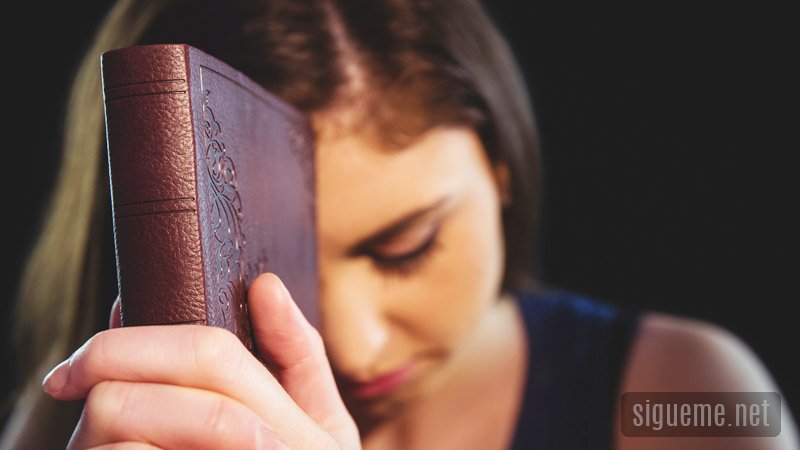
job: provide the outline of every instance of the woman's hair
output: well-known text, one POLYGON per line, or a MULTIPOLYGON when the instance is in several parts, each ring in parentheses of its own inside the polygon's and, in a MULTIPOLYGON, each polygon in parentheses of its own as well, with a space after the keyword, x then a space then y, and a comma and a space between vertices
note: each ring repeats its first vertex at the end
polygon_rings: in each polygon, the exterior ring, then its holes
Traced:
POLYGON ((540 175, 537 136, 528 94, 512 53, 476 0, 253 0, 121 0, 108 12, 74 79, 65 116, 62 163, 38 239, 29 256, 18 291, 15 338, 19 354, 20 380, 30 380, 20 392, 5 434, 40 438, 43 429, 57 440, 67 438, 53 431, 57 417, 64 425, 62 432, 68 434, 78 417, 73 413, 58 413, 58 404, 43 397, 38 382, 47 370, 104 325, 115 287, 113 260, 107 257, 111 232, 99 62, 101 52, 130 45, 150 43, 184 43, 195 46, 241 70, 257 82, 306 113, 345 106, 358 115, 352 126, 385 144, 388 150, 400 148, 433 127, 443 125, 467 125, 477 130, 491 162, 504 165, 509 170, 511 203, 503 211, 506 256, 503 288, 513 290, 534 285, 534 256, 540 175))

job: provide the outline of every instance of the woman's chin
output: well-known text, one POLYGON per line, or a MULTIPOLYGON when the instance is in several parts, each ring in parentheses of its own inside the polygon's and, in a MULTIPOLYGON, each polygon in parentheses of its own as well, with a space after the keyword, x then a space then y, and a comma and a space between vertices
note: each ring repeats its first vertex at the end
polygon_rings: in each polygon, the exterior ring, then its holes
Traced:
POLYGON ((385 397, 367 400, 343 397, 346 406, 351 414, 362 431, 378 424, 392 419, 402 414, 408 405, 408 401, 391 397, 385 397))
POLYGON ((385 392, 354 391, 349 385, 340 383, 340 391, 343 399, 348 409, 358 423, 382 421, 398 415, 420 395, 418 384, 423 381, 415 378, 409 380, 402 385, 385 392))

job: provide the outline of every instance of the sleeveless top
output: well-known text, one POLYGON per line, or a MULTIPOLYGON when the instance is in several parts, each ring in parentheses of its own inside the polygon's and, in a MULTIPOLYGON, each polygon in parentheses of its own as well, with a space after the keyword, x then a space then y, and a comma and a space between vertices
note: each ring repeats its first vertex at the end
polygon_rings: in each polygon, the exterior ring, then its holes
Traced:
POLYGON ((523 316, 529 344, 529 366, 524 396, 512 443, 512 450, 530 450, 610 449, 612 444, 616 401, 627 356, 638 325, 639 313, 600 302, 569 292, 550 290, 538 292, 521 292, 516 295, 523 316))

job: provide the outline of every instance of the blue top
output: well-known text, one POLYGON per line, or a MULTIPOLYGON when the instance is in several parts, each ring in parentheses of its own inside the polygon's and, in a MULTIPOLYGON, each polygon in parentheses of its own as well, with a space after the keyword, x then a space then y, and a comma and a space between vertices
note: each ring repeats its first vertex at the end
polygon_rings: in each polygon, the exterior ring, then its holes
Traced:
POLYGON ((517 298, 523 314, 529 343, 529 368, 523 401, 512 446, 514 450, 535 450, 610 449, 613 435, 615 405, 629 348, 634 338, 639 314, 567 292, 555 291, 517 293, 517 298))

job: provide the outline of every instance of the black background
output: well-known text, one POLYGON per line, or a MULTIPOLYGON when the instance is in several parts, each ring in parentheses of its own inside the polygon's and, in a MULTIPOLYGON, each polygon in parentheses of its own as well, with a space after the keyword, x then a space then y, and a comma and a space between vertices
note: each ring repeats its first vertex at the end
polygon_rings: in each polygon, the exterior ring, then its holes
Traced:
MULTIPOLYGON (((545 202, 541 257, 544 280, 609 302, 704 319, 730 329, 752 347, 768 367, 796 413, 799 400, 797 355, 798 325, 794 315, 796 269, 797 191, 793 153, 798 152, 796 71, 789 71, 798 52, 787 5, 765 3, 718 7, 700 2, 686 7, 611 5, 580 6, 567 2, 516 2, 494 0, 487 6, 513 47, 528 81, 543 142, 545 171, 545 202)), ((21 11, 6 19, 18 22, 22 30, 4 38, 4 148, 5 250, 3 330, 14 320, 8 313, 20 269, 42 214, 42 206, 55 174, 64 95, 77 62, 106 6, 104 1, 54 3, 45 8, 33 2, 16 5, 21 11)))

